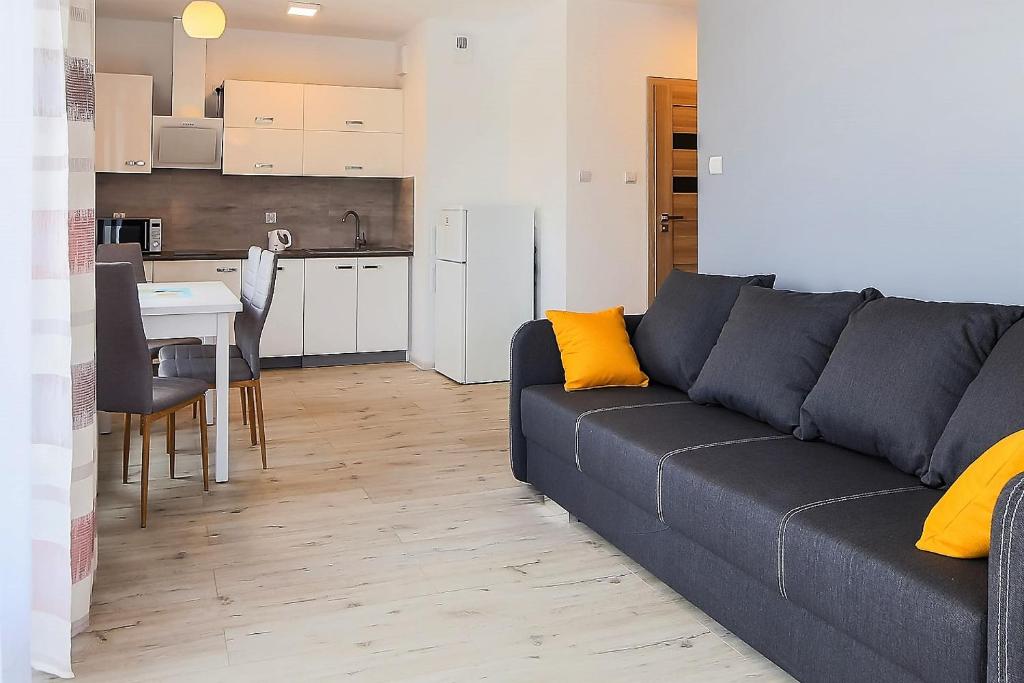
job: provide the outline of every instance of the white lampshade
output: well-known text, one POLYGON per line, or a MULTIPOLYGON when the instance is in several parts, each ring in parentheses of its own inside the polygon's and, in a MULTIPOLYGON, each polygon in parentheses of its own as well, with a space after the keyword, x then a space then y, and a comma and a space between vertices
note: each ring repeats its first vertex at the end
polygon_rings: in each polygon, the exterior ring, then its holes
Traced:
POLYGON ((186 34, 192 38, 207 39, 217 39, 223 34, 226 24, 226 17, 224 11, 217 3, 210 0, 192 0, 185 9, 182 15, 182 24, 186 34))

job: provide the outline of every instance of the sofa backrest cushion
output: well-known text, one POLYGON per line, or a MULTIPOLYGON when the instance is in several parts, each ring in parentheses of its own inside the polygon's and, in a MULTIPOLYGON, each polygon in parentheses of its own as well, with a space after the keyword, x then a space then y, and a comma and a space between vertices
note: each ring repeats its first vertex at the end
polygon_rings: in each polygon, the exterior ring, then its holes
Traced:
POLYGON ((655 382, 687 391, 696 379, 716 342, 742 287, 748 285, 772 288, 775 278, 774 274, 740 277, 696 274, 673 270, 660 289, 650 308, 643 318, 633 337, 633 343, 643 371, 655 382))
POLYGON ((949 486, 983 453, 1006 436, 1024 429, 1024 322, 1018 322, 1001 337, 982 367, 979 374, 969 386, 944 430, 934 450, 929 467, 923 478, 925 484, 938 487, 949 486))
POLYGON ((985 304, 928 302, 897 298, 883 298, 868 303, 853 313, 816 385, 803 404, 797 438, 817 438, 864 453, 884 457, 903 472, 921 476, 926 472, 933 449, 969 384, 973 381, 1000 336, 1024 314, 1024 308, 985 304))
POLYGON ((862 292, 806 293, 744 286, 717 342, 688 395, 696 402, 719 404, 769 424, 780 431, 791 433, 799 426, 801 406, 816 383, 853 311, 881 294, 873 289, 862 292))

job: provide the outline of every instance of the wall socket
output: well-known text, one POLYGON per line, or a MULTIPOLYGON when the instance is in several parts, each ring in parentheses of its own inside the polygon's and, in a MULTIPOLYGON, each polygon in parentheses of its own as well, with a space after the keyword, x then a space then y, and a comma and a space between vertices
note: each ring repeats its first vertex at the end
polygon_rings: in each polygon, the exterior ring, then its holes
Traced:
POLYGON ((277 224, 277 212, 265 212, 265 224, 277 224))
POLYGON ((114 212, 112 218, 115 219, 125 219, 127 215, 123 212, 114 212))

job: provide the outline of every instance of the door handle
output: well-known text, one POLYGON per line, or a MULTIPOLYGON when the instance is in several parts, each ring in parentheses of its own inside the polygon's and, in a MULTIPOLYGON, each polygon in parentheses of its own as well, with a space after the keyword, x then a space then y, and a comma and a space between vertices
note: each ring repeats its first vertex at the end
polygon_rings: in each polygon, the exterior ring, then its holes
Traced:
POLYGON ((238 269, 234 267, 218 267, 215 272, 222 273, 233 273, 238 271, 238 269))
POLYGON ((346 120, 344 124, 352 126, 355 125, 364 125, 364 121, 360 120, 346 120))
POLYGON ((365 265, 361 267, 364 269, 379 269, 380 265, 365 265))
POLYGON ((362 170, 365 168, 361 165, 346 165, 345 168, 346 171, 358 170, 362 170))
POLYGON ((255 119, 255 123, 261 123, 272 124, 275 119, 273 116, 256 116, 255 119))
POLYGON ((349 270, 354 268, 354 266, 350 265, 336 265, 335 268, 337 270, 349 270))
POLYGON ((660 216, 660 220, 661 232, 669 232, 670 223, 674 221, 685 220, 687 216, 681 215, 671 215, 667 213, 662 213, 660 216))
POLYGON ((258 162, 254 164, 254 168, 258 169, 273 168, 275 164, 271 163, 262 162, 258 162))

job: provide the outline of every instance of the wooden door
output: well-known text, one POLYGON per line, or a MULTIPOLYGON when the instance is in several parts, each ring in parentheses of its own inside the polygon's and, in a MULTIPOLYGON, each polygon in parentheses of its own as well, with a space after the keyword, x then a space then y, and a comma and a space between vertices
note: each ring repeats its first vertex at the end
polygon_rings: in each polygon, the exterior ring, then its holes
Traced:
POLYGON ((697 143, 698 121, 696 80, 655 78, 648 78, 649 145, 649 299, 653 300, 658 288, 673 268, 693 272, 697 271, 698 222, 697 217, 697 143))
POLYGON ((152 150, 152 104, 153 82, 152 76, 97 73, 95 79, 96 124, 95 149, 95 172, 130 173, 151 173, 152 150))
POLYGON ((409 322, 408 311, 409 290, 408 285, 408 259, 400 257, 358 258, 358 269, 357 352, 407 351, 409 322))
POLYGON ((257 128, 299 130, 303 129, 303 84, 226 80, 224 86, 224 128, 257 128))
POLYGON ((356 351, 357 275, 357 260, 353 258, 329 259, 306 259, 305 265, 304 300, 304 355, 321 355, 351 353, 356 351))

